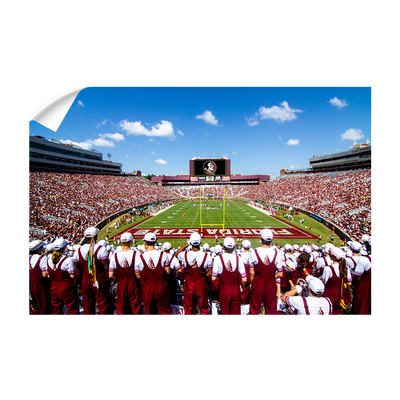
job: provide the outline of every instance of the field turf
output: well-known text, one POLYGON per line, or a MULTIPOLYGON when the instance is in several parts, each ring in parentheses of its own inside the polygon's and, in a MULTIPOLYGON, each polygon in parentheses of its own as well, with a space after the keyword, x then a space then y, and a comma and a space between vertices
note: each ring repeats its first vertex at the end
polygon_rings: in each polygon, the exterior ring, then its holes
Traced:
MULTIPOLYGON (((330 241, 330 235, 334 236, 333 243, 337 246, 342 244, 341 240, 322 224, 304 215, 295 215, 293 222, 285 218, 270 216, 263 212, 240 201, 226 201, 225 210, 225 236, 250 240, 254 249, 260 245, 260 229, 269 228, 274 232, 274 244, 314 243, 320 245, 330 241), (300 226, 299 221, 304 218, 304 224, 300 226), (320 234, 322 238, 320 243, 318 239, 320 234)), ((111 241, 125 231, 130 231, 133 235, 137 244, 141 244, 145 233, 152 232, 156 234, 159 243, 170 242, 174 248, 181 246, 186 242, 192 232, 201 232, 200 225, 200 209, 198 201, 182 201, 152 217, 141 221, 122 226, 115 232, 112 227, 109 234, 111 241)), ((223 213, 221 201, 202 201, 203 243, 207 243, 211 246, 215 245, 215 235, 217 234, 219 243, 222 244, 223 238, 223 213)), ((104 229, 99 233, 99 239, 104 238, 105 234, 104 229)))

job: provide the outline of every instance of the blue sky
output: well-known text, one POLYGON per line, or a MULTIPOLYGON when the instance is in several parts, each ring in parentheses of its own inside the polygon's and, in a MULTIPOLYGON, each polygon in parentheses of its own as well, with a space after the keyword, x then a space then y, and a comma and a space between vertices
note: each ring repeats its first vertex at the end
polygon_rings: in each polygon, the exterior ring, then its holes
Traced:
POLYGON ((189 174, 189 159, 196 157, 224 156, 231 158, 231 174, 269 174, 273 179, 282 168, 307 168, 311 157, 316 154, 348 148, 355 142, 371 141, 371 90, 367 87, 342 88, 338 87, 287 88, 239 87, 168 87, 114 88, 84 88, 78 95, 57 131, 52 131, 33 121, 30 122, 30 135, 39 135, 77 144, 88 149, 97 149, 103 153, 103 159, 107 159, 107 152, 112 154, 111 160, 122 163, 124 173, 140 169, 144 174, 167 175, 189 174))

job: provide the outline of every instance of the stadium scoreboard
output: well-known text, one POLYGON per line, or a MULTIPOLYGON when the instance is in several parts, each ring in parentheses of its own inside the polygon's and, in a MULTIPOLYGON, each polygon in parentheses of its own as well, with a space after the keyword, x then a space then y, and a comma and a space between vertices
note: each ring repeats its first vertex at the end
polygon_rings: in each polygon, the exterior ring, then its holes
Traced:
POLYGON ((191 182, 230 182, 231 166, 231 160, 226 158, 194 158, 189 161, 190 179, 191 182))

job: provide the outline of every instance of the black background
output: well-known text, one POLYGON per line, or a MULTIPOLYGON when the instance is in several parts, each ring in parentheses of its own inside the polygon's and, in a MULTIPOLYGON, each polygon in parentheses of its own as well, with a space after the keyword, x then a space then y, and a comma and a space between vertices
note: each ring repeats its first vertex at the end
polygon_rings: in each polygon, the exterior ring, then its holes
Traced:
POLYGON ((216 170, 215 176, 225 176, 226 174, 226 164, 227 160, 226 160, 205 159, 201 160, 195 160, 194 163, 194 176, 213 176, 206 174, 203 170, 203 164, 209 161, 213 161, 216 165, 217 169, 216 170))

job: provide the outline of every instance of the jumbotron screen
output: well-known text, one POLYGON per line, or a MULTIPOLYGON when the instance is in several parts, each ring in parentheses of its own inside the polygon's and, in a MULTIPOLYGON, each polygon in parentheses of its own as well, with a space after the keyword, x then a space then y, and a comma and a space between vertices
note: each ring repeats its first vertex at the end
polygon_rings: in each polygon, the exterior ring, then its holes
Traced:
POLYGON ((217 159, 200 159, 190 160, 191 165, 190 166, 190 176, 223 176, 230 175, 230 159, 217 159))

